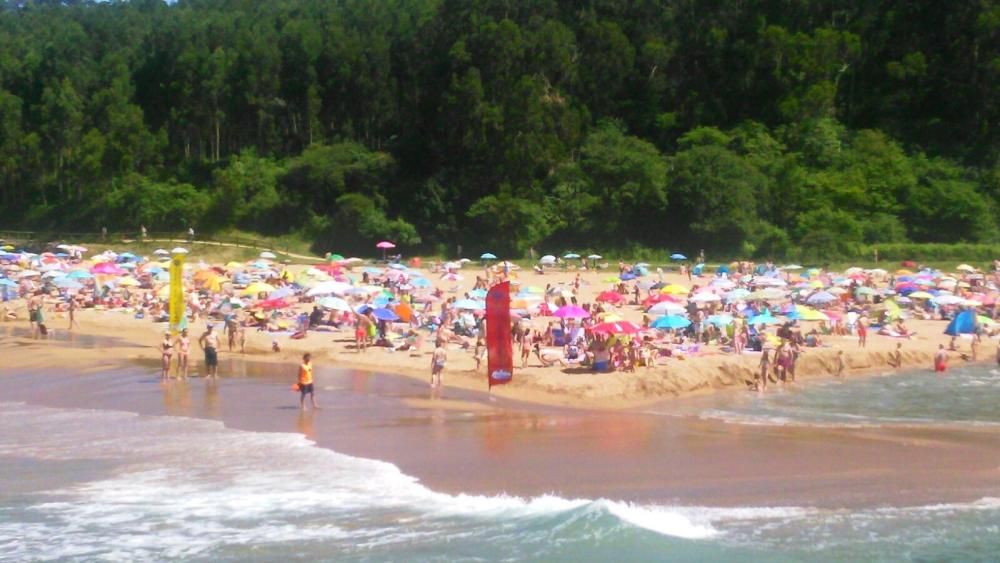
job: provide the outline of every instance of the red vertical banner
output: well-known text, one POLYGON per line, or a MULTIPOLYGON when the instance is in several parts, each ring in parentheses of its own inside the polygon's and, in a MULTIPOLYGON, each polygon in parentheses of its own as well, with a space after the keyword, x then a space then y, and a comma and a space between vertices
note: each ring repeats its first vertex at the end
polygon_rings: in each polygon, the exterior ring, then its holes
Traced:
POLYGON ((510 282, 504 282, 494 286, 488 291, 486 299, 486 341, 488 356, 488 371, 489 387, 510 382, 513 374, 513 353, 510 310, 510 282))

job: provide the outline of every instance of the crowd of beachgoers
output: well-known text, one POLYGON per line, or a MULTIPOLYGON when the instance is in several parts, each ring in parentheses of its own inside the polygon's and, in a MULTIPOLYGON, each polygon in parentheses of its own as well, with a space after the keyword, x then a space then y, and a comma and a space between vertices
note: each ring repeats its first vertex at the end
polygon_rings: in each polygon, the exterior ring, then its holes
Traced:
MULTIPOLYGON (((415 357, 443 349, 471 357, 475 369, 485 369, 485 296, 494 283, 510 280, 515 364, 520 367, 552 367, 567 372, 635 372, 707 355, 754 356, 754 375, 746 384, 763 389, 769 382, 795 381, 798 360, 807 350, 843 346, 848 337, 857 348, 866 348, 871 334, 899 341, 888 364, 902 365, 901 344, 920 336, 911 323, 940 320, 935 336, 950 331, 938 348, 975 361, 983 358, 982 341, 998 333, 998 265, 989 273, 961 263, 951 273, 906 262, 890 268, 849 268, 841 273, 795 265, 742 261, 712 266, 677 255, 662 265, 611 263, 596 255, 545 256, 527 269, 485 253, 477 260, 403 262, 399 256, 370 261, 333 255, 312 265, 291 265, 267 251, 252 261, 209 264, 189 255, 183 269, 184 316, 178 325, 169 327, 170 257, 188 251, 159 249, 148 257, 126 252, 91 252, 80 246, 60 245, 47 252, 29 253, 7 245, 0 255, 0 279, 5 321, 29 321, 33 335, 78 328, 80 311, 124 312, 169 332, 161 344, 167 377, 174 352, 185 360, 179 375, 188 374, 189 332, 202 344, 206 326, 215 325, 225 351, 246 352, 247 333, 265 334, 271 351, 308 338, 310 349, 338 346, 362 355, 381 350, 410 353, 415 357)), ((848 366, 841 356, 832 371, 839 375, 848 366)))

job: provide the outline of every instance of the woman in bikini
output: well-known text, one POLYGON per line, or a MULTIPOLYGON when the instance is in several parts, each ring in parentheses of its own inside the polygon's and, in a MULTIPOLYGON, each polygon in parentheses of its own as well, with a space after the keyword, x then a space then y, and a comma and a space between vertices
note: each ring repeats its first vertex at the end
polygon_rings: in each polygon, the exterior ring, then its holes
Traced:
POLYGON ((169 378, 169 374, 171 366, 171 361, 173 350, 173 343, 171 342, 169 333, 164 333, 163 340, 160 345, 161 351, 161 379, 165 380, 169 378))

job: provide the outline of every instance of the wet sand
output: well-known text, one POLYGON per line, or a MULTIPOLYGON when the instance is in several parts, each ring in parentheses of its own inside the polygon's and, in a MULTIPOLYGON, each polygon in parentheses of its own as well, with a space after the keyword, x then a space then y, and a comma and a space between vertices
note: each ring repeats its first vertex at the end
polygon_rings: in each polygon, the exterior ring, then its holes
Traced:
POLYGON ((319 445, 345 454, 389 461, 435 490, 454 493, 536 495, 552 493, 565 497, 608 498, 660 504, 848 507, 963 502, 1000 494, 1000 435, 993 429, 926 427, 821 428, 745 426, 687 416, 691 408, 682 398, 657 406, 657 411, 678 416, 655 415, 632 410, 600 411, 561 408, 488 397, 484 392, 446 388, 441 399, 429 400, 427 383, 416 378, 328 368, 319 363, 316 378, 321 411, 300 413, 297 394, 289 390, 294 378, 291 366, 224 354, 218 383, 200 379, 160 382, 157 362, 140 358, 126 341, 94 336, 34 341, 0 329, 0 345, 6 357, 0 372, 0 400, 68 408, 89 408, 222 420, 228 427, 256 431, 303 433, 319 445))

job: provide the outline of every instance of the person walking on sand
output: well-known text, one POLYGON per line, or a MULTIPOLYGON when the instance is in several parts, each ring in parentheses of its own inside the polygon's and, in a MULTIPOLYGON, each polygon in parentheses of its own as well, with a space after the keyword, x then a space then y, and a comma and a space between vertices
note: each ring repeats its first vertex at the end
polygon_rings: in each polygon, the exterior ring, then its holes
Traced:
POLYGON ((858 341, 859 347, 864 348, 866 347, 867 330, 866 323, 867 319, 863 316, 858 318, 856 324, 856 328, 858 336, 858 341))
POLYGON ((188 331, 185 327, 181 332, 175 344, 178 350, 178 355, 177 374, 180 379, 184 379, 188 378, 189 368, 190 342, 188 331))
POLYGON ((939 344, 939 347, 934 356, 934 370, 938 373, 942 373, 946 371, 947 367, 948 354, 943 344, 939 344))
POLYGON ((442 375, 447 359, 447 354, 444 345, 444 341, 439 339, 436 344, 436 347, 432 355, 431 388, 434 389, 440 389, 442 382, 442 375))
POLYGON ((161 380, 165 380, 169 378, 173 348, 173 344, 171 341, 169 332, 165 332, 160 346, 161 352, 161 380))
POLYGON ((770 348, 765 347, 762 351, 761 359, 759 364, 758 383, 757 389, 763 392, 766 390, 770 368, 770 348))
POLYGON ((68 305, 68 311, 69 323, 68 330, 72 331, 74 327, 79 328, 79 324, 75 316, 77 305, 75 298, 70 298, 68 305))
POLYGON ((901 353, 902 343, 897 343, 895 350, 890 354, 888 360, 888 364, 892 367, 898 369, 901 367, 902 361, 902 355, 901 353))
POLYGON ((199 339, 199 344, 203 350, 204 354, 206 369, 206 377, 217 377, 219 337, 214 331, 214 325, 208 324, 206 330, 199 339))
POLYGON ((303 356, 303 360, 299 367, 298 374, 298 388, 300 392, 300 410, 304 410, 305 406, 305 398, 308 393, 311 404, 314 410, 320 409, 316 403, 315 396, 313 374, 313 366, 311 363, 311 354, 306 352, 303 356))

